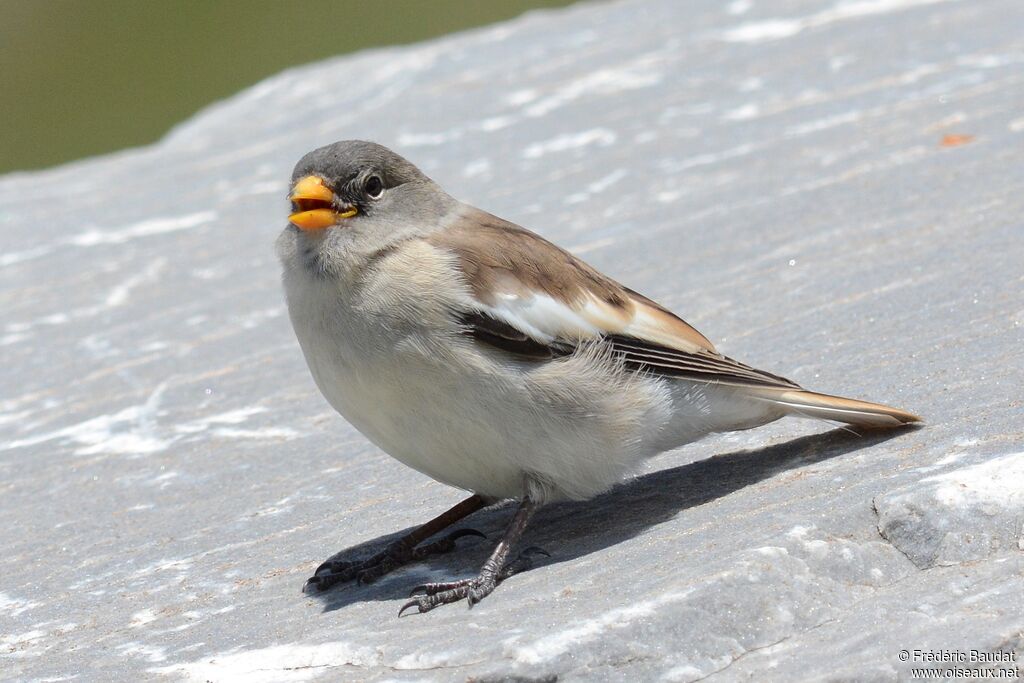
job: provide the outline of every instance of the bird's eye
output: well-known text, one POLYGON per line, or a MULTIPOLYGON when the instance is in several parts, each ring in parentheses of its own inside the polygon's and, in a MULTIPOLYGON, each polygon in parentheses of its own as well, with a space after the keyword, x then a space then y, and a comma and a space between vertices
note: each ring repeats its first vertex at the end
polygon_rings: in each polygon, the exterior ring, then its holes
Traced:
POLYGON ((382 180, 378 176, 374 175, 366 179, 364 187, 366 193, 370 198, 377 199, 382 195, 384 188, 382 180))

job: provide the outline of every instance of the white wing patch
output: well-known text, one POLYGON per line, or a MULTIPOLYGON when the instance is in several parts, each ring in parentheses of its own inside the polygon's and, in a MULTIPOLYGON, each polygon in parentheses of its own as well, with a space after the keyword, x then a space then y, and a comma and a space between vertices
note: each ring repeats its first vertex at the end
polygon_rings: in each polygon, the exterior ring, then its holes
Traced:
POLYGON ((549 343, 557 339, 571 340, 599 337, 604 331, 566 304, 542 293, 533 293, 526 297, 515 294, 499 293, 493 306, 481 306, 482 311, 520 330, 538 341, 549 343))
POLYGON ((592 295, 572 305, 543 293, 534 291, 524 295, 508 292, 496 293, 494 306, 480 306, 482 311, 516 328, 540 342, 549 343, 555 340, 572 340, 591 339, 606 335, 624 335, 688 353, 699 353, 713 348, 703 337, 684 322, 642 301, 629 299, 629 310, 613 306, 592 295))

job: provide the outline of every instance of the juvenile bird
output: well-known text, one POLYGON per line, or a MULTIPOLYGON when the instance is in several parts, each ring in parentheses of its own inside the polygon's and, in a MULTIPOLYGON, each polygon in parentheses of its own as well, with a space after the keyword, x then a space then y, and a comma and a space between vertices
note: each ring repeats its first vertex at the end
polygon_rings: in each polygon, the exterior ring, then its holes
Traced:
POLYGON ((423 612, 456 600, 481 601, 502 581, 531 563, 531 548, 511 560, 511 552, 538 506, 551 501, 588 499, 631 474, 644 459, 714 433, 753 428, 789 415, 833 420, 866 427, 893 427, 919 421, 919 417, 898 408, 806 391, 790 380, 753 368, 718 353, 707 338, 664 307, 613 280, 535 233, 454 199, 410 162, 376 143, 345 140, 313 151, 300 159, 292 175, 289 224, 277 242, 289 315, 312 376, 327 401, 367 438, 396 459, 441 482, 471 492, 472 496, 362 562, 325 562, 305 586, 311 592, 348 580, 370 581, 403 564, 453 549, 456 538, 480 532, 464 529, 428 543, 430 538, 474 511, 504 498, 520 502, 507 530, 475 578, 419 586, 406 606, 423 612))

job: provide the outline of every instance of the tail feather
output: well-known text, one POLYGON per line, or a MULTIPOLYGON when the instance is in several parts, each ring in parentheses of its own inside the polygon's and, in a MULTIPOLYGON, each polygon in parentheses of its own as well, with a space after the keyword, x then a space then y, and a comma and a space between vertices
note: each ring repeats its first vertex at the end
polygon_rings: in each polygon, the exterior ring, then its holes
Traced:
POLYGON ((787 414, 842 422, 853 425, 868 427, 894 427, 923 421, 920 417, 904 410, 874 403, 802 390, 783 390, 767 388, 751 389, 751 395, 756 399, 766 401, 784 410, 787 414))

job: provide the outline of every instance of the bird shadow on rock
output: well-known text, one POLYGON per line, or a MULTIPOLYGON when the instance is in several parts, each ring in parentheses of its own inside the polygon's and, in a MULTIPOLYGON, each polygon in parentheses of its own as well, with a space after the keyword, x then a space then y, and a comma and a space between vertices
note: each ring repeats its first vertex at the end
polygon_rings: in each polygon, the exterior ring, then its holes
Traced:
MULTIPOLYGON (((538 510, 519 547, 539 546, 551 551, 551 558, 538 557, 537 567, 574 560, 634 537, 689 508, 703 505, 783 472, 834 458, 852 451, 878 444, 907 432, 907 428, 857 434, 843 427, 828 432, 802 437, 764 448, 743 450, 641 475, 587 501, 553 503, 538 510)), ((475 575, 508 524, 514 504, 505 501, 475 513, 452 528, 472 527, 486 534, 488 540, 459 542, 460 547, 453 553, 431 557, 425 561, 398 570, 367 586, 348 582, 313 595, 324 602, 325 613, 359 602, 405 599, 412 587, 425 581, 443 581, 475 575)), ((333 555, 330 559, 340 561, 358 561, 369 557, 416 527, 412 527, 353 546, 333 555)))

